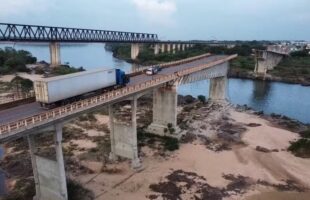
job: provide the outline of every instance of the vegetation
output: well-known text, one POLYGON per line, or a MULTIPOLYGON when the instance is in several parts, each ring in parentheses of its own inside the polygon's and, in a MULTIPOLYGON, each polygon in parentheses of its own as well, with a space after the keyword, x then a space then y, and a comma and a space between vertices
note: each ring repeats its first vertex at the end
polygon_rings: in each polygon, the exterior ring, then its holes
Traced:
POLYGON ((7 196, 3 197, 3 200, 28 200, 32 199, 35 194, 35 187, 34 180, 32 179, 28 179, 24 178, 26 179, 21 179, 17 180, 13 190, 11 191, 10 192, 7 196))
POLYGON ((15 50, 14 48, 6 47, 4 50, 0 48, 0 74, 10 74, 18 72, 28 72, 29 70, 26 66, 26 64, 31 64, 36 62, 37 60, 36 58, 32 56, 30 52, 22 50, 15 50))
POLYGON ((82 67, 77 68, 73 67, 71 67, 68 65, 59 65, 61 66, 54 67, 51 72, 51 74, 56 75, 63 75, 79 72, 84 71, 86 70, 82 67))
POLYGON ((250 72, 254 71, 255 66, 255 62, 253 57, 251 56, 239 56, 231 62, 231 70, 235 71, 233 72, 237 72, 239 73, 241 72, 252 71, 250 72))
POLYGON ((129 61, 144 65, 158 64, 159 63, 166 62, 183 59, 199 55, 206 53, 221 54, 219 55, 226 54, 226 55, 233 54, 237 54, 241 56, 250 56, 252 53, 252 49, 264 49, 261 42, 253 41, 246 43, 240 42, 240 45, 237 45, 231 48, 229 48, 222 46, 216 46, 196 45, 193 47, 184 51, 178 51, 174 54, 166 52, 167 53, 161 53, 157 55, 154 55, 154 50, 152 45, 145 45, 141 49, 137 59, 134 61, 131 60, 130 55, 130 45, 126 44, 127 45, 119 44, 112 44, 105 46, 108 50, 112 51, 114 56, 129 61))
POLYGON ((288 149, 290 151, 297 157, 310 158, 310 127, 308 130, 300 132, 300 135, 302 138, 296 141, 292 142, 288 149))
POLYGON ((282 60, 277 67, 273 68, 275 69, 270 72, 273 76, 284 77, 287 79, 291 82, 298 82, 302 79, 307 82, 310 82, 310 57, 309 55, 305 56, 302 54, 297 53, 299 52, 295 52, 293 55, 295 56, 288 57, 282 60))
POLYGON ((206 97, 203 95, 198 95, 198 97, 197 97, 200 102, 205 103, 206 101, 206 97))
POLYGON ((32 89, 33 91, 33 82, 31 80, 27 79, 17 76, 16 77, 12 79, 10 83, 11 83, 11 87, 15 88, 18 90, 16 91, 21 91, 23 93, 27 93, 31 91, 32 89))
POLYGON ((179 149, 179 142, 177 138, 168 137, 164 137, 164 148, 169 151, 173 151, 179 149))

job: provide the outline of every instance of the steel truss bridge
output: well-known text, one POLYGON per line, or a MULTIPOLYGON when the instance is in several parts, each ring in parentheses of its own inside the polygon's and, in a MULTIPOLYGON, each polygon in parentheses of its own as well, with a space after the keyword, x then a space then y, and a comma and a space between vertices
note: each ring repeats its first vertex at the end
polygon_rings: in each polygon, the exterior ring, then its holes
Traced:
POLYGON ((233 42, 223 41, 224 42, 218 41, 190 40, 159 40, 157 34, 147 33, 126 32, 120 31, 101 30, 77 28, 59 27, 48 26, 32 25, 17 24, 7 23, 0 23, 0 42, 62 42, 85 43, 100 42, 129 43, 150 43, 173 44, 171 43, 180 44, 198 44, 221 45, 234 44, 233 42))
POLYGON ((0 23, 0 41, 28 42, 110 42, 133 43, 153 43, 158 41, 158 37, 157 34, 143 33, 128 32, 116 31, 105 30, 85 29, 77 28, 55 27, 48 26, 28 25, 16 24, 0 23))

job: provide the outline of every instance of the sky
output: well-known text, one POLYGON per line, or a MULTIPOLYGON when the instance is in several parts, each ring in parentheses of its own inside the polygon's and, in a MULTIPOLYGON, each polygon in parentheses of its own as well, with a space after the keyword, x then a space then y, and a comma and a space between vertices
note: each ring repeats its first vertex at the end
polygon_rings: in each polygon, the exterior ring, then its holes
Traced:
POLYGON ((0 22, 5 23, 11 23, 43 25, 88 28, 99 29, 153 33, 157 33, 162 40, 189 40, 193 39, 206 40, 310 40, 310 0, 0 0, 0 22))

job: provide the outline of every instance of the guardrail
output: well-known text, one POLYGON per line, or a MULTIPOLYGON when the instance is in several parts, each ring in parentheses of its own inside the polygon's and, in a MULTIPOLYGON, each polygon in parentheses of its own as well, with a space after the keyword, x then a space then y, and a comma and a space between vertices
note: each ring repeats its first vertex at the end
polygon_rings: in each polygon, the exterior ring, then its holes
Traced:
POLYGON ((7 134, 13 131, 17 131, 18 129, 25 128, 46 122, 46 123, 53 119, 55 120, 59 118, 62 118, 69 114, 73 114, 83 110, 92 108, 101 104, 104 104, 120 98, 126 96, 134 94, 149 88, 157 86, 179 78, 185 75, 193 73, 201 70, 207 68, 226 62, 238 56, 234 55, 218 60, 197 66, 193 66, 192 68, 182 70, 173 74, 158 77, 155 79, 151 80, 132 86, 130 86, 109 92, 93 97, 86 99, 64 106, 53 109, 36 115, 32 116, 13 122, 6 124, 0 126, 0 134, 7 134))
POLYGON ((140 72, 142 72, 147 69, 154 66, 161 66, 159 67, 164 68, 180 64, 182 64, 186 63, 196 60, 206 57, 207 57, 211 55, 210 53, 206 53, 201 55, 188 58, 179 60, 177 61, 173 61, 169 62, 156 65, 152 65, 140 67, 139 68, 132 71, 131 74, 137 75, 140 72))

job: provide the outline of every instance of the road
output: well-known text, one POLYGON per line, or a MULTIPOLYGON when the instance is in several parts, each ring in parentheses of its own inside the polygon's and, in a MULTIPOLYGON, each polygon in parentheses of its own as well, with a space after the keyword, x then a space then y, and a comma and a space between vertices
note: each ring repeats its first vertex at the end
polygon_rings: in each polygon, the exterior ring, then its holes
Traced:
MULTIPOLYGON (((185 69, 215 61, 216 60, 221 59, 226 57, 228 56, 209 56, 211 57, 207 57, 187 63, 165 68, 157 74, 152 76, 146 75, 147 74, 142 74, 132 77, 131 78, 129 83, 127 84, 130 86, 136 85, 147 81, 152 79, 157 76, 162 76, 172 74, 175 72, 185 69)), ((39 104, 40 103, 34 102, 36 103, 31 103, 0 111, 0 125, 6 124, 14 121, 38 114, 47 110, 41 108, 39 104)))

